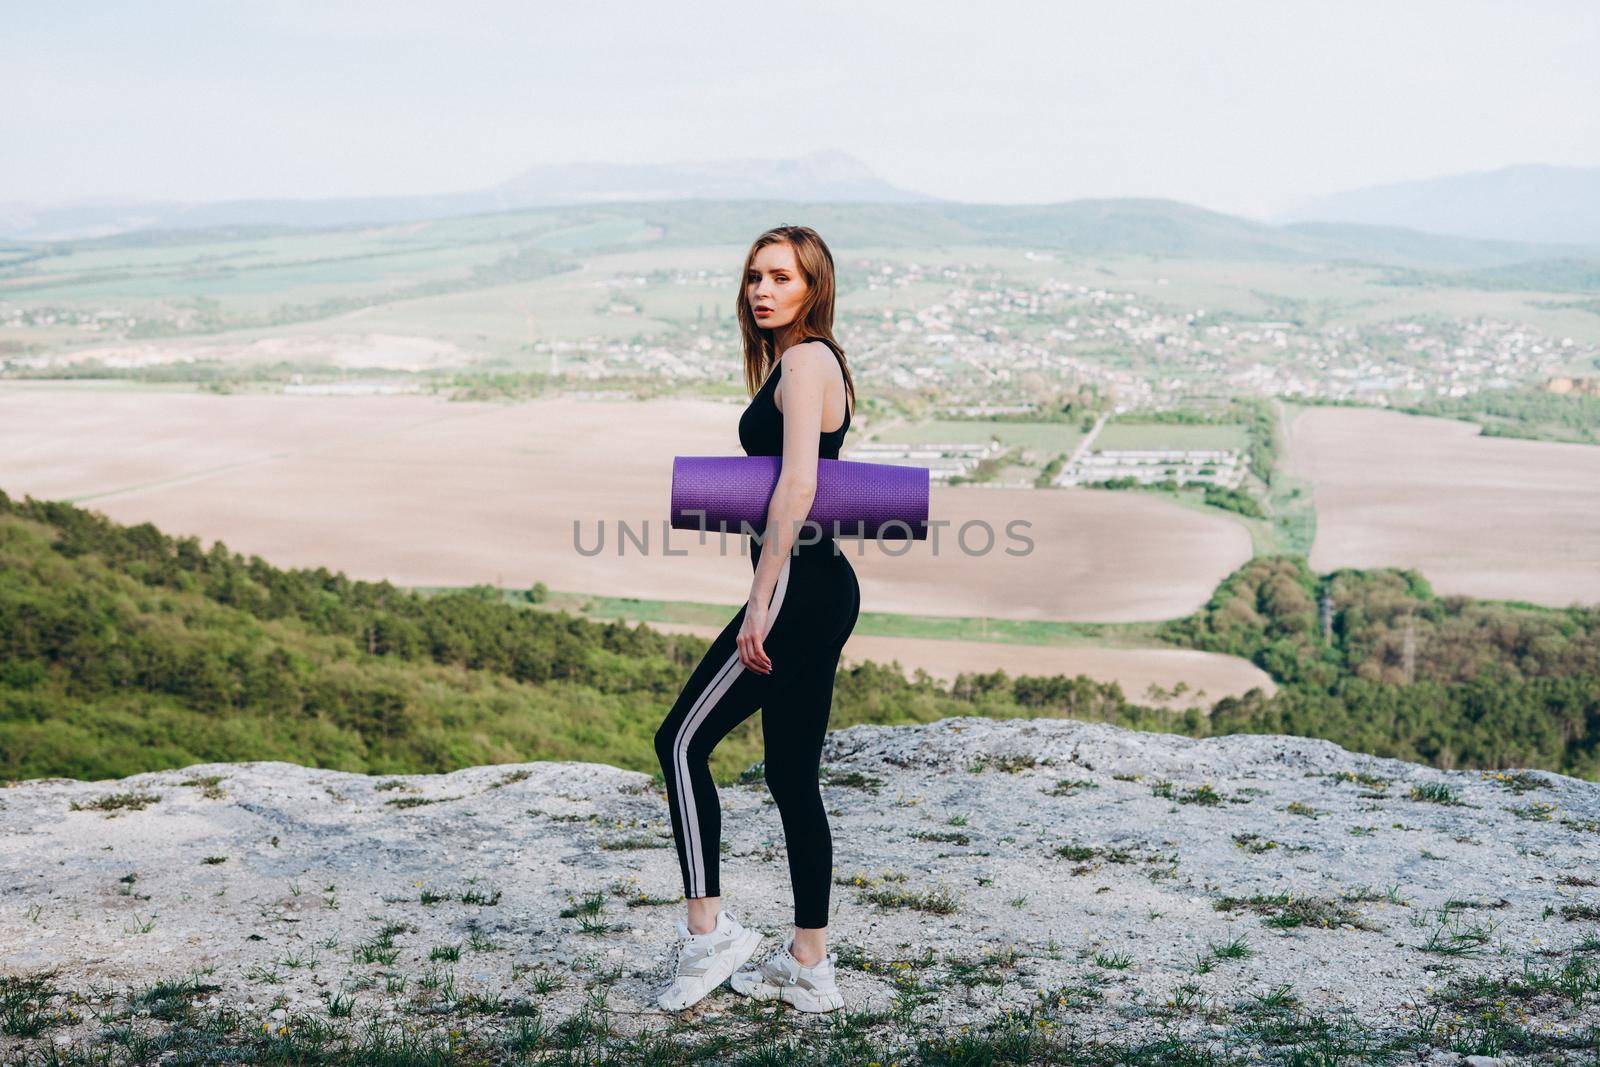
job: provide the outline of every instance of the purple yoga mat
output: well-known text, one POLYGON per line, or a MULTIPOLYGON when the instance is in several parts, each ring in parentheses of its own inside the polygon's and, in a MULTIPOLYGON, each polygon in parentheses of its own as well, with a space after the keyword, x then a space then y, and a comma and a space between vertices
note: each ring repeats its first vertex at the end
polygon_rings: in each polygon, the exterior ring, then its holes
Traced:
MULTIPOLYGON (((816 493, 808 518, 821 524, 823 536, 842 538, 927 539, 930 470, 920 467, 819 458, 816 493)), ((781 456, 676 456, 673 463, 671 502, 671 528, 746 533, 744 523, 758 535, 765 531, 767 509, 781 469, 781 456)))

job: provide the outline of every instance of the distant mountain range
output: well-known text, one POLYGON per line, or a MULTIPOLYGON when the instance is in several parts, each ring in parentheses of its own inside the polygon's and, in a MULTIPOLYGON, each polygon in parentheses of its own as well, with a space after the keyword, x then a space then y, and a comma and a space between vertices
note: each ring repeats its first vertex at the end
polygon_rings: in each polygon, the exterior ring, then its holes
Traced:
POLYGON ((0 237, 33 241, 85 239, 139 230, 203 229, 238 226, 316 227, 407 222, 551 205, 689 199, 726 201, 752 199, 809 202, 855 201, 897 203, 934 200, 925 194, 899 188, 877 177, 864 163, 841 151, 824 151, 789 159, 738 159, 676 164, 575 163, 540 166, 488 189, 454 194, 301 200, 260 199, 196 203, 173 201, 97 200, 47 206, 22 203, 0 203, 0 237))
POLYGON ((1308 200, 1277 218, 1284 222, 1326 221, 1404 227, 1438 234, 1517 241, 1600 245, 1600 167, 1522 166, 1362 188, 1308 200))
POLYGON ((1339 262, 1452 271, 1517 266, 1518 270, 1571 261, 1591 270, 1600 248, 1463 238, 1397 228, 1335 223, 1272 224, 1217 212, 1180 201, 1151 198, 1079 199, 1039 205, 999 205, 936 201, 900 204, 829 203, 801 205, 753 201, 677 201, 653 203, 636 209, 620 205, 605 210, 643 217, 660 232, 649 240, 655 246, 694 246, 744 243, 774 221, 793 217, 817 228, 834 247, 939 248, 979 245, 1056 251, 1073 256, 1139 255, 1240 261, 1339 262))
MULTIPOLYGON (((1416 194, 1415 222, 1345 221, 1261 222, 1159 198, 1082 199, 1043 204, 979 204, 938 199, 891 185, 846 153, 824 152, 792 159, 654 165, 572 164, 541 167, 479 192, 425 196, 200 203, 84 203, 46 208, 0 204, 0 239, 34 251, 42 243, 82 247, 229 240, 252 236, 430 222, 429 241, 482 239, 479 216, 500 215, 490 226, 527 231, 530 216, 557 213, 568 236, 556 250, 687 245, 741 243, 778 221, 803 221, 824 231, 833 244, 881 247, 946 247, 976 244, 1054 250, 1075 255, 1141 254, 1195 258, 1357 263, 1402 269, 1395 283, 1594 291, 1600 274, 1600 230, 1570 223, 1545 240, 1464 236, 1447 232, 1424 210, 1429 198, 1416 194), (609 228, 619 219, 631 220, 643 237, 616 236, 609 228)), ((1581 183, 1567 174, 1558 182, 1571 195, 1525 193, 1530 218, 1538 203, 1570 220, 1578 217, 1581 183)), ((1510 186, 1495 186, 1511 201, 1510 186)))
MULTIPOLYGON (((778 222, 803 222, 820 230, 834 247, 952 250, 965 246, 1006 247, 1084 257, 1127 256, 1260 262, 1340 263, 1391 268, 1394 284, 1600 292, 1600 247, 1464 238, 1401 228, 1342 223, 1273 224, 1221 213, 1178 201, 1148 198, 1086 199, 1035 205, 996 205, 937 200, 887 202, 677 198, 541 206, 403 220, 387 240, 433 248, 480 243, 492 236, 526 244, 526 253, 558 256, 741 243, 778 222)), ((100 249, 206 245, 281 236, 336 235, 373 226, 373 221, 293 225, 212 224, 188 215, 185 225, 127 231, 94 237, 33 241, 0 239, 1 274, 36 271, 53 256, 100 249)), ((519 271, 536 265, 530 260, 516 264, 519 271)))

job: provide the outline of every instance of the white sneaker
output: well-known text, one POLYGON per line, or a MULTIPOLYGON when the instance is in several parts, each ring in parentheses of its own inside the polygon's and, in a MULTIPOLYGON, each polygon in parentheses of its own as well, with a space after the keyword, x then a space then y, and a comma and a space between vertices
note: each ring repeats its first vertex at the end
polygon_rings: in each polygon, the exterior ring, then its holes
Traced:
POLYGON ((730 979, 730 985, 735 991, 758 1000, 782 999, 801 1011, 825 1012, 843 1008, 844 1000, 836 984, 834 966, 837 957, 832 952, 813 966, 804 966, 792 955, 792 934, 782 948, 760 964, 748 966, 736 971, 730 979))
POLYGON ((678 938, 673 981, 657 996, 657 1003, 665 1011, 681 1011, 693 1005, 720 985, 753 955, 762 937, 758 932, 744 928, 725 908, 720 911, 715 928, 705 934, 692 934, 683 920, 677 923, 678 938))

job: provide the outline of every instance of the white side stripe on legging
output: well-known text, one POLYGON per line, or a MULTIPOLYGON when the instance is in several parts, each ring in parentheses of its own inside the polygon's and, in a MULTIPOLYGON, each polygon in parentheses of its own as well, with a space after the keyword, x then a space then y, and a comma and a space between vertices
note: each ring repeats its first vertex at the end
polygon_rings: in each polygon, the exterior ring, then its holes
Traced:
MULTIPOLYGON (((689 777, 687 751, 695 733, 744 669, 736 648, 699 697, 681 724, 674 743, 674 765, 677 782, 680 818, 684 831, 689 870, 690 897, 703 896, 705 887, 705 866, 692 784, 689 777)), ((769 634, 783 602, 793 557, 788 555, 783 564, 771 599, 763 639, 769 634)))

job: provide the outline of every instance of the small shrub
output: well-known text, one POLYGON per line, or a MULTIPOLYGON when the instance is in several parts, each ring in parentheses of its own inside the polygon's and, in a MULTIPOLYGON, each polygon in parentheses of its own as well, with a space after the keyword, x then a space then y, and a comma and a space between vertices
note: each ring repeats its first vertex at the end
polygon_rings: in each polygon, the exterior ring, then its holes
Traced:
POLYGON ((957 900, 947 888, 941 887, 934 890, 920 892, 912 890, 884 888, 863 890, 858 899, 863 903, 869 903, 885 908, 905 908, 943 915, 953 914, 957 909, 957 900))
POLYGON ((1554 803, 1534 802, 1526 806, 1513 806, 1509 810, 1519 818, 1531 821, 1552 821, 1553 815, 1558 809, 1558 805, 1554 803))
POLYGON ((1241 832, 1233 835, 1232 839, 1237 847, 1253 854, 1259 854, 1278 847, 1278 843, 1273 840, 1261 837, 1253 832, 1241 832))
POLYGON ((1493 781, 1519 795, 1533 789, 1552 789, 1550 782, 1544 778, 1526 771, 1519 771, 1513 774, 1496 771, 1484 771, 1479 773, 1483 779, 1493 781))

